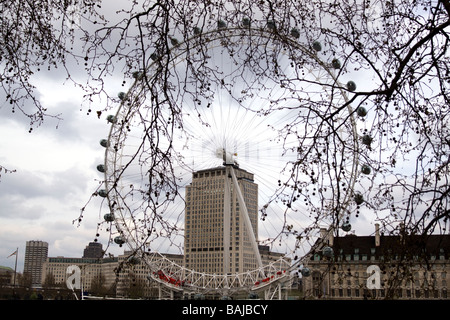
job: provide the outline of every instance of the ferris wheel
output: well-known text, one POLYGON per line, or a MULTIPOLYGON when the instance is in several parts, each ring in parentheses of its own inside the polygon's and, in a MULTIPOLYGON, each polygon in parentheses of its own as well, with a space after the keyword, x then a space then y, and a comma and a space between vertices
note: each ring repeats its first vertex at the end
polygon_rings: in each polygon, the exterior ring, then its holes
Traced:
POLYGON ((108 211, 104 216, 105 222, 112 224, 111 231, 114 243, 127 246, 149 266, 152 278, 173 290, 205 293, 220 290, 228 294, 242 290, 257 291, 288 281, 293 270, 300 271, 303 276, 308 276, 307 260, 311 253, 317 251, 320 227, 330 232, 337 229, 349 231, 352 210, 363 201, 354 187, 359 175, 369 170, 359 164, 359 146, 358 117, 365 117, 365 109, 352 110, 347 95, 357 88, 352 80, 340 82, 340 61, 325 51, 320 42, 302 43, 300 32, 294 28, 282 35, 271 21, 257 22, 245 18, 234 26, 228 26, 221 20, 213 30, 193 29, 188 40, 178 41, 175 34, 170 40, 170 51, 157 50, 150 56, 148 69, 133 73, 135 79, 128 91, 119 93, 118 113, 107 117, 111 126, 108 138, 100 141, 105 150, 105 162, 97 167, 105 176, 104 188, 98 194, 107 199, 108 211), (241 169, 252 173, 258 188, 258 232, 250 225, 245 200, 239 202, 242 219, 247 221, 247 231, 252 237, 254 253, 259 258, 254 269, 234 274, 228 270, 222 274, 210 274, 191 269, 171 260, 165 253, 183 253, 185 234, 186 192, 195 172, 219 167, 225 167, 230 178, 225 187, 241 192, 234 171, 241 169), (282 254, 276 261, 264 264, 258 252, 258 243, 282 254))

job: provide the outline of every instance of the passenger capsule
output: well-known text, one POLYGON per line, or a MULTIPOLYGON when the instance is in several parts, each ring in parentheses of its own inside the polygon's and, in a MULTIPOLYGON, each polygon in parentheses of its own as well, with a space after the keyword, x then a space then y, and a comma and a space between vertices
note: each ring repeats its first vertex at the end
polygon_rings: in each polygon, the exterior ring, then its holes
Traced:
POLYGON ((300 33, 298 29, 294 28, 293 28, 290 33, 292 37, 297 38, 301 37, 300 36, 300 33))
POLYGON ((243 18, 242 21, 242 25, 245 27, 249 27, 251 26, 251 22, 249 18, 243 18))
POLYGON ((371 169, 370 166, 369 166, 365 164, 363 166, 362 164, 361 171, 362 173, 367 175, 371 173, 371 169))
POLYGON ((327 246, 322 249, 322 251, 323 255, 328 258, 331 258, 333 255, 333 249, 331 247, 327 246))
POLYGON ((108 213, 104 215, 104 220, 108 222, 110 222, 114 221, 114 214, 110 213, 108 213))
POLYGON ((98 195, 101 197, 105 198, 107 195, 107 191, 104 189, 102 189, 98 191, 98 195))
POLYGON ((267 23, 267 27, 272 30, 275 30, 276 28, 276 26, 275 21, 271 20, 268 20, 267 23))
POLYGON ((368 135, 364 135, 362 138, 362 143, 365 145, 369 145, 371 144, 373 139, 368 135))
POLYGON ((341 67, 341 62, 337 59, 336 58, 332 60, 332 67, 335 69, 340 69, 341 67))
POLYGON ((142 72, 140 71, 134 71, 132 74, 132 75, 134 79, 138 79, 141 78, 142 74, 142 72))
POLYGON ((156 51, 150 55, 150 58, 154 61, 158 60, 160 56, 156 51))
POLYGON ((109 115, 107 116, 107 120, 109 123, 113 123, 113 124, 117 122, 117 120, 115 116, 113 115, 109 115))
POLYGON ((353 81, 348 81, 347 84, 347 89, 352 92, 356 90, 356 83, 353 81))
POLYGON ((205 300, 205 296, 202 294, 198 293, 194 295, 194 300, 205 300))
POLYGON ((99 164, 98 166, 97 164, 97 170, 100 172, 104 173, 105 171, 105 166, 103 164, 99 164))
POLYGON ((125 243, 124 239, 120 236, 118 236, 114 238, 114 242, 119 245, 121 245, 125 243))
POLYGON ((300 272, 301 272, 302 276, 305 277, 309 277, 311 273, 310 269, 306 267, 303 267, 300 272))
POLYGON ((346 222, 347 223, 343 223, 341 227, 342 230, 346 232, 350 231, 351 229, 351 224, 346 222))
POLYGON ((200 35, 201 33, 201 29, 198 27, 194 27, 193 32, 194 30, 194 35, 200 35))
POLYGON ((355 203, 358 205, 362 204, 364 202, 364 198, 362 194, 358 192, 358 193, 355 194, 354 199, 355 203))
POLYGON ((128 258, 127 261, 129 263, 133 265, 136 265, 140 263, 140 259, 138 257, 132 256, 128 258))
POLYGON ((176 38, 172 37, 170 37, 170 41, 172 45, 172 46, 176 46, 180 43, 179 42, 176 38))
POLYGON ((367 115, 367 111, 364 107, 360 106, 357 108, 357 112, 358 116, 363 117, 367 115))
POLYGON ((110 146, 108 145, 110 145, 108 140, 106 139, 101 139, 100 141, 100 145, 106 148, 110 146))
POLYGON ((219 20, 217 24, 218 29, 225 29, 227 26, 226 22, 222 20, 219 20))
POLYGON ((248 295, 248 299, 257 299, 259 298, 258 294, 254 292, 250 292, 248 295))
POLYGON ((124 100, 125 96, 126 96, 125 92, 120 92, 119 91, 118 96, 120 100, 124 100))
POLYGON ((313 49, 318 52, 322 50, 322 46, 320 42, 318 41, 314 41, 312 45, 313 49))

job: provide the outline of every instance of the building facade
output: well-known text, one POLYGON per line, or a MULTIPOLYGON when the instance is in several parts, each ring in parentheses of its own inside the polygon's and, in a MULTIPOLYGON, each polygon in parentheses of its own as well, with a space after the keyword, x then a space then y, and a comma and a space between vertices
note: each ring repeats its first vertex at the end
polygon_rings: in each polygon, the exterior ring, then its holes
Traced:
MULTIPOLYGON (((252 245, 250 236, 247 231, 237 196, 237 193, 231 180, 230 168, 225 166, 194 172, 191 184, 186 189, 185 228, 185 260, 184 264, 186 268, 200 272, 212 274, 224 274, 225 270, 224 265, 224 256, 226 245, 229 249, 229 260, 228 273, 239 273, 258 268, 257 261, 252 245), (229 209, 230 207, 229 226, 230 233, 229 243, 224 244, 224 223, 226 201, 225 190, 227 179, 231 187, 229 209)), ((254 175, 242 169, 234 167, 239 187, 242 193, 254 235, 258 235, 257 213, 258 197, 258 186, 254 181, 254 175)))
POLYGON ((41 287, 42 272, 42 268, 48 256, 48 243, 43 241, 36 241, 32 240, 26 242, 25 256, 24 267, 24 275, 30 276, 31 280, 32 287, 41 287))
POLYGON ((433 235, 425 237, 413 236, 381 236, 377 225, 375 234, 371 236, 357 236, 352 234, 341 237, 328 236, 322 249, 315 252, 307 263, 307 266, 310 270, 310 275, 302 279, 304 297, 313 299, 449 299, 448 286, 450 279, 450 235, 433 235), (323 250, 324 247, 332 248, 332 256, 325 256, 323 250))
POLYGON ((66 287, 66 281, 73 273, 68 271, 70 266, 78 266, 81 272, 81 284, 82 290, 88 292, 92 290, 94 285, 99 284, 107 290, 113 288, 115 289, 116 278, 115 271, 118 265, 118 258, 81 258, 59 257, 49 257, 44 263, 42 269, 42 276, 41 283, 48 286, 61 286, 66 287))

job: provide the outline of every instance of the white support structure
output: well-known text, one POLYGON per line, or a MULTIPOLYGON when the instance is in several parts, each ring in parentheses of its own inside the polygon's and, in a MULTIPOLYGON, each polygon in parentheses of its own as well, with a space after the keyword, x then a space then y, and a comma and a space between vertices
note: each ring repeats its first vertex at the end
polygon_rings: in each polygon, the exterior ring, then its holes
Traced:
POLYGON ((160 299, 171 299, 175 293, 193 294, 198 293, 206 294, 212 292, 216 292, 220 291, 224 296, 245 290, 249 292, 264 292, 264 296, 270 299, 277 299, 281 297, 280 290, 290 283, 292 266, 289 261, 282 257, 268 265, 264 266, 263 270, 259 269, 252 270, 241 274, 232 273, 228 274, 208 274, 189 270, 177 264, 161 254, 156 252, 145 256, 146 264, 150 267, 151 271, 148 278, 154 281, 160 285, 160 299))
POLYGON ((231 167, 227 167, 224 188, 225 186, 224 195, 224 202, 223 225, 223 271, 224 275, 228 275, 230 272, 230 245, 231 233, 230 229, 231 217, 231 186, 230 182, 228 178, 229 170, 228 168, 233 168, 231 167))
POLYGON ((158 288, 159 300, 173 300, 174 298, 174 291, 170 288, 161 283, 158 283, 158 288))
POLYGON ((228 166, 231 173, 235 191, 238 198, 240 209, 239 211, 246 227, 248 235, 249 235, 250 239, 257 261, 259 269, 263 272, 263 266, 261 257, 259 251, 257 241, 251 223, 246 205, 240 188, 235 174, 233 166, 228 166))

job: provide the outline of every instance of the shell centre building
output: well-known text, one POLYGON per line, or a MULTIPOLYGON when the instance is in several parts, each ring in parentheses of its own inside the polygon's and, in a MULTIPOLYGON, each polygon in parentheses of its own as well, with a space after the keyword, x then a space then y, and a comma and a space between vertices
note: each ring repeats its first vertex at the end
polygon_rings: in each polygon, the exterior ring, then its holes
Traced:
POLYGON ((192 182, 186 189, 185 226, 185 267, 200 272, 216 274, 240 273, 258 268, 258 258, 254 250, 258 248, 256 241, 258 233, 258 186, 254 181, 254 175, 234 165, 227 165, 199 171, 193 173, 192 182), (238 198, 241 195, 245 203, 244 207, 238 198), (236 183, 231 183, 234 177, 236 183), (240 190, 240 194, 236 188, 237 185, 240 190))

